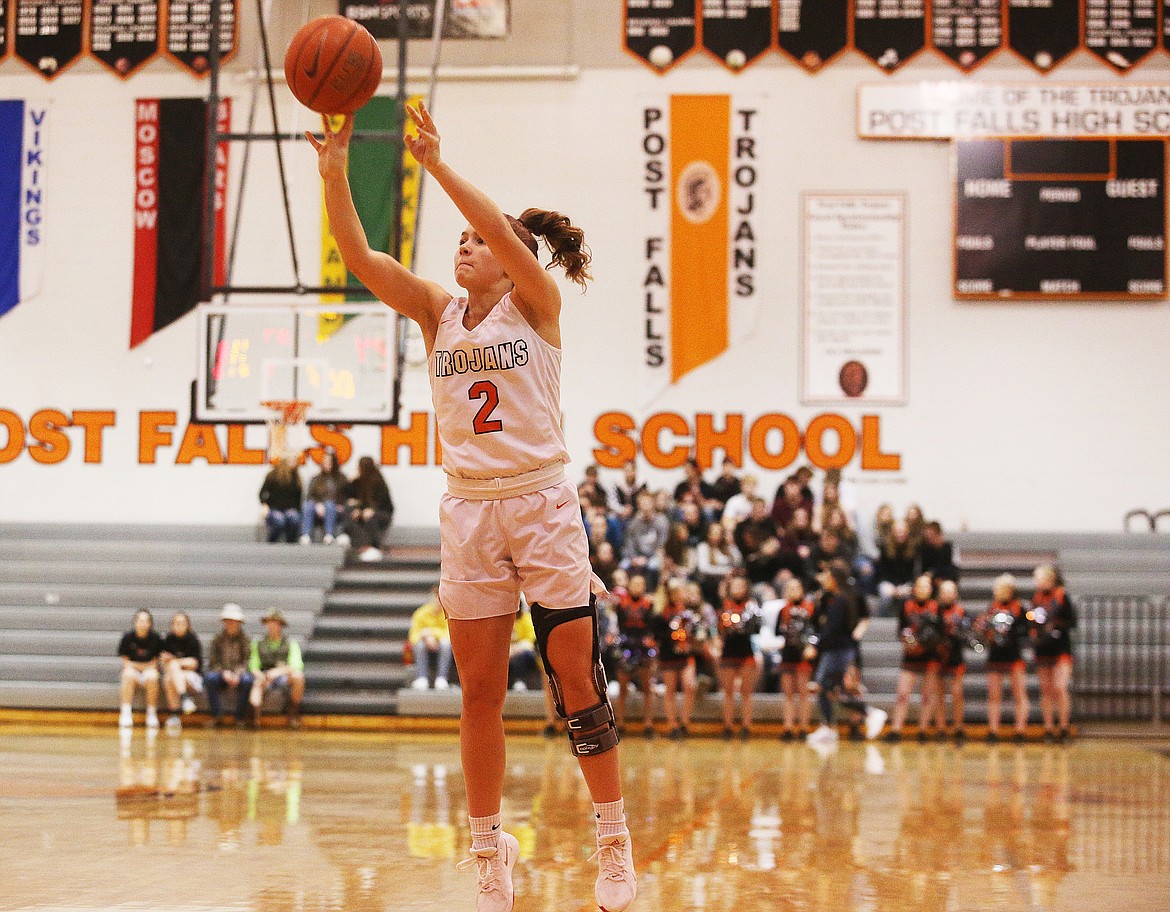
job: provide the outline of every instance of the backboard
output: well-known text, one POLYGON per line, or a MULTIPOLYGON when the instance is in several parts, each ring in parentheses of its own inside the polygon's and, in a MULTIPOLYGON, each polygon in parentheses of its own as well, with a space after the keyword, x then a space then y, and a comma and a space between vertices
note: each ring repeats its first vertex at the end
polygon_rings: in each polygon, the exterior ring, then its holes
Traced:
POLYGON ((199 345, 193 411, 197 421, 220 423, 263 423, 271 414, 261 403, 273 400, 309 400, 308 423, 384 423, 394 420, 394 378, 397 344, 397 314, 383 304, 267 304, 260 306, 238 305, 200 305, 197 310, 199 345))

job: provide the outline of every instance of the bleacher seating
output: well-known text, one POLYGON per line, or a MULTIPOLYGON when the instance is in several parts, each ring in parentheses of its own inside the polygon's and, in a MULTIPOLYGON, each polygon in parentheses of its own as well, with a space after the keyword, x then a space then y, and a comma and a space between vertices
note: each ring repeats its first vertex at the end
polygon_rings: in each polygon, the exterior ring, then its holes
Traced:
POLYGON ((342 549, 256 543, 252 527, 218 526, 4 525, 0 527, 0 652, 0 706, 17 708, 116 709, 118 701, 118 642, 138 608, 153 612, 156 628, 165 634, 173 611, 186 611, 206 650, 219 626, 218 613, 225 602, 241 603, 249 619, 246 630, 255 636, 261 629, 259 619, 266 609, 278 608, 287 616, 290 632, 307 642, 342 549))

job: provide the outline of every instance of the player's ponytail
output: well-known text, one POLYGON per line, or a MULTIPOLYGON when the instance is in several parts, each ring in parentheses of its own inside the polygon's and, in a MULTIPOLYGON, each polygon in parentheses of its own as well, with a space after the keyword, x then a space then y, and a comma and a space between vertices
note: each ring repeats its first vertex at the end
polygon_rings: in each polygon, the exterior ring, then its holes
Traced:
POLYGON ((593 279, 589 272, 591 252, 584 242, 584 232, 578 227, 573 225, 568 217, 562 214, 534 208, 525 209, 513 224, 517 234, 535 254, 537 246, 535 237, 543 237, 552 255, 552 264, 563 268, 568 278, 584 288, 587 281, 593 279))

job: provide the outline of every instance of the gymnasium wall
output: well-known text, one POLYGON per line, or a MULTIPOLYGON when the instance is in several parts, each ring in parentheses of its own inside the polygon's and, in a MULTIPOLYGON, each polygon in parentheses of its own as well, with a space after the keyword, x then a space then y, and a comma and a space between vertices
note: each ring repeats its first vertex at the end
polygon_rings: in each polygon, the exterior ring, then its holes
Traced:
MULTIPOLYGON (((575 477, 595 458, 601 416, 609 460, 646 443, 639 465, 655 484, 675 484, 681 460, 701 423, 703 455, 723 460, 716 432, 730 427, 769 495, 788 470, 774 467, 792 430, 814 430, 813 459, 827 465, 844 445, 862 509, 917 502, 951 528, 994 530, 1114 530, 1130 507, 1170 507, 1170 385, 1166 381, 1170 314, 1165 302, 958 302, 952 298, 952 157, 947 142, 875 142, 856 139, 855 100, 859 84, 890 80, 955 79, 957 71, 925 55, 891 77, 851 55, 812 76, 773 54, 736 76, 698 57, 659 77, 621 51, 621 5, 615 0, 515 0, 510 40, 446 46, 443 62, 455 68, 513 68, 441 80, 436 109, 447 159, 512 213, 531 205, 564 210, 586 229, 596 280, 585 297, 565 287, 563 408, 575 477), (733 109, 751 109, 758 196, 753 214, 755 322, 718 357, 670 384, 652 379, 646 365, 647 236, 645 114, 675 94, 731 94, 733 109), (801 194, 807 191, 903 193, 906 207, 906 404, 800 404, 801 194)), ((196 359, 195 319, 189 315, 130 351, 135 98, 202 95, 207 85, 158 60, 125 82, 84 61, 50 83, 9 59, 0 64, 0 97, 49 103, 42 241, 45 267, 41 292, 0 319, 0 521, 246 523, 253 520, 264 467, 255 463, 265 435, 261 427, 185 438, 196 359), (44 410, 57 410, 75 425, 54 436, 44 410)), ((443 480, 434 463, 434 425, 417 340, 404 389, 404 414, 414 434, 359 427, 347 433, 355 455, 381 454, 403 525, 434 525, 443 480)), ((255 147, 239 242, 237 282, 288 283, 291 269, 271 145, 255 147)), ((300 143, 285 146, 303 281, 316 283, 320 256, 320 194, 312 151, 300 143)), ((450 262, 463 223, 452 205, 431 185, 424 196, 418 272, 453 287, 450 262)), ((1078 56, 1046 78, 1002 54, 966 80, 1084 84, 1125 81, 1101 64, 1078 56)), ((241 50, 223 77, 242 125, 258 46, 251 4, 245 4, 241 50)), ((330 12, 330 4, 280 4, 272 29, 277 60, 301 15, 330 12)), ((312 116, 277 85, 282 130, 313 126, 312 116)), ((1170 55, 1143 64, 1129 80, 1166 81, 1170 55)), ((232 188, 241 159, 239 146, 231 151, 232 188)), ((423 64, 428 48, 412 48, 412 64, 423 64)))

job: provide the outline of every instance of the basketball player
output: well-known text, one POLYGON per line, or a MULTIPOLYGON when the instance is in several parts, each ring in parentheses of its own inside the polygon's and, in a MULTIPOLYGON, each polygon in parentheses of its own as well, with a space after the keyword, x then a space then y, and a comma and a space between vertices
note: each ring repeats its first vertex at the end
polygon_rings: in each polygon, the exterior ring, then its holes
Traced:
POLYGON ((543 236, 557 266, 584 287, 590 259, 581 231, 560 214, 530 208, 514 219, 440 159, 440 135, 424 104, 407 110, 418 134, 405 137, 408 149, 468 220, 454 253, 455 281, 466 293, 455 298, 436 283, 420 279, 387 254, 370 250, 352 200, 345 169, 353 118, 334 132, 326 122, 324 142, 308 135, 318 155, 329 219, 345 265, 382 301, 418 323, 423 335, 448 487, 440 505, 441 561, 440 603, 449 617, 450 638, 462 685, 461 749, 473 844, 466 864, 478 869, 477 912, 509 912, 513 906, 512 872, 518 853, 517 838, 503 831, 500 813, 505 766, 502 707, 506 691, 511 632, 521 590, 527 597, 550 687, 592 797, 598 830, 596 901, 605 912, 622 912, 634 901, 636 882, 621 790, 617 732, 602 670, 586 540, 576 488, 563 471, 568 456, 560 425, 561 297, 554 279, 539 262, 536 236, 543 236))

